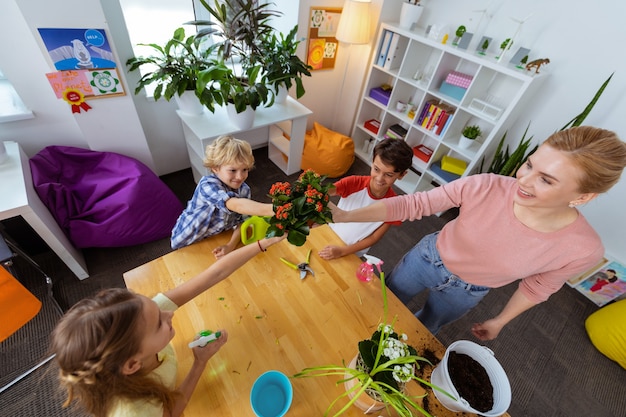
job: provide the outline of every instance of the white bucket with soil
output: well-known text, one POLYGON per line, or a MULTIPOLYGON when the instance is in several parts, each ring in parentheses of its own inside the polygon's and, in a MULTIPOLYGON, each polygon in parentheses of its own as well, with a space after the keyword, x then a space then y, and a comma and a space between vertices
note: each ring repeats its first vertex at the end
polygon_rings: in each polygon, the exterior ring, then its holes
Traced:
POLYGON ((490 349, 470 341, 460 340, 451 344, 446 351, 441 361, 432 372, 431 383, 445 390, 457 399, 456 401, 437 391, 433 390, 437 399, 449 410, 459 412, 467 412, 489 417, 501 416, 509 408, 511 400, 511 390, 508 378, 504 370, 490 349), (473 408, 467 400, 461 397, 450 376, 449 361, 451 352, 467 355, 483 367, 488 376, 493 389, 493 405, 491 409, 486 411, 481 411, 473 408))

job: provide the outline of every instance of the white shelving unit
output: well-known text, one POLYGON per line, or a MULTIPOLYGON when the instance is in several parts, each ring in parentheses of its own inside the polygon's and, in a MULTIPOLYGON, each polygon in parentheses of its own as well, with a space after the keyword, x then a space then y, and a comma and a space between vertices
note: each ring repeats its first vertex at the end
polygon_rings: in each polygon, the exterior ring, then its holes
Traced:
POLYGON ((269 159, 288 175, 294 174, 300 170, 306 130, 307 118, 312 112, 307 108, 289 96, 284 104, 275 104, 270 108, 261 107, 257 108, 254 123, 251 129, 242 131, 230 123, 224 107, 216 107, 215 114, 207 111, 200 115, 192 115, 177 111, 183 125, 183 130, 195 182, 199 181, 201 177, 208 174, 208 170, 203 166, 203 162, 206 146, 219 136, 231 134, 237 138, 248 141, 253 149, 267 145, 269 159))
POLYGON ((499 63, 492 57, 483 56, 429 39, 417 33, 400 28, 394 24, 382 23, 378 37, 378 41, 367 77, 352 134, 356 156, 371 165, 371 154, 363 143, 373 140, 382 141, 389 127, 398 124, 408 130, 404 139, 412 148, 422 144, 434 151, 427 163, 414 156, 411 171, 397 185, 406 193, 427 190, 448 182, 433 170, 433 164, 438 164, 445 155, 466 161, 467 167, 461 176, 477 173, 483 156, 496 147, 502 136, 513 123, 538 88, 544 78, 543 74, 536 75, 503 62, 499 63), (450 106, 454 111, 446 128, 438 135, 435 130, 428 130, 417 123, 422 109, 429 102, 450 106), (472 76, 471 83, 460 100, 452 97, 440 91, 441 84, 452 70, 472 76), (400 36, 395 62, 388 68, 378 65, 378 49, 382 42, 385 29, 400 36), (464 127, 470 125, 480 125, 483 135, 468 149, 459 148, 459 138, 464 127), (371 89, 387 84, 392 87, 388 103, 384 104, 370 95, 371 89), (416 110, 414 118, 410 118, 407 112, 398 112, 395 105, 400 101, 413 104, 416 110), (364 124, 373 118, 381 123, 378 133, 368 130, 364 124))

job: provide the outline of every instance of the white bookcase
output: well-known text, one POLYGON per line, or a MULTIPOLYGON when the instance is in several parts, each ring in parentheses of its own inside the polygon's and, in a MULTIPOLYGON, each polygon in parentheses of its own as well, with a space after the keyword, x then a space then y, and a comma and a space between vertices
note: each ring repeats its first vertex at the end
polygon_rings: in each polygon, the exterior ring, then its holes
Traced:
POLYGON ((427 190, 452 180, 447 176, 440 175, 437 166, 445 155, 467 162, 467 167, 461 176, 477 173, 484 155, 494 150, 502 136, 517 118, 544 78, 543 74, 534 74, 508 63, 507 58, 500 63, 492 56, 481 56, 474 51, 458 49, 449 44, 445 45, 392 24, 382 23, 372 61, 367 75, 352 134, 356 155, 371 165, 371 149, 366 143, 383 140, 388 127, 399 124, 408 131, 404 139, 412 148, 423 144, 434 151, 427 162, 414 156, 411 170, 397 185, 406 193, 427 190), (418 123, 421 111, 428 101, 447 106, 454 111, 445 129, 438 134, 435 129, 429 130, 418 123), (470 75, 472 79, 464 94, 455 98, 440 91, 441 85, 451 71, 470 75), (393 32, 399 36, 395 58, 390 65, 378 65, 379 50, 384 38, 385 30, 393 32), (459 146, 460 133, 466 125, 480 125, 483 134, 470 148, 464 149, 459 146), (384 104, 370 95, 371 90, 384 84, 392 87, 388 103, 384 104), (410 119, 408 111, 398 112, 396 105, 399 101, 412 104, 416 110, 414 117, 410 119), (373 118, 381 124, 377 133, 366 128, 365 123, 373 118))

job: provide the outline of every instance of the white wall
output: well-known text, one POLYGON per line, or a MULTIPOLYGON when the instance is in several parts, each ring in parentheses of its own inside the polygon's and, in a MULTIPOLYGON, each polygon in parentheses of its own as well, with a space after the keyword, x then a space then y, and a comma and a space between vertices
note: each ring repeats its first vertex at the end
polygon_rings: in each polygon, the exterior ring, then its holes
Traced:
POLYGON ((154 162, 132 100, 127 96, 90 101, 91 111, 72 114, 67 103, 56 99, 44 75, 55 70, 36 28, 55 27, 77 27, 77 21, 84 28, 102 28, 107 30, 114 53, 115 49, 114 33, 109 25, 98 0, 65 0, 64 5, 43 0, 21 1, 12 0, 7 3, 15 14, 2 13, 5 25, 0 28, 3 48, 24 48, 19 52, 25 59, 20 61, 13 55, 3 53, 0 64, 23 98, 26 106, 32 109, 37 117, 35 121, 12 122, 7 130, 3 130, 3 139, 17 138, 29 154, 37 150, 37 144, 41 143, 45 146, 51 144, 67 145, 69 141, 79 146, 82 138, 83 145, 95 150, 107 150, 133 156, 154 170, 154 162), (53 133, 59 136, 50 142, 48 125, 59 125, 59 130, 53 133), (33 124, 40 126, 26 137, 20 127, 33 128, 33 124), (24 37, 16 38, 12 29, 24 37), (28 76, 23 72, 26 67, 29 72, 28 76), (66 134, 72 135, 69 139, 64 138, 66 134))
MULTIPOLYGON (((617 31, 626 15, 626 3, 609 0, 599 0, 591 3, 580 0, 571 1, 563 0, 526 0, 522 2, 514 0, 453 1, 423 0, 426 10, 419 23, 425 25, 438 23, 450 25, 453 30, 461 24, 467 25, 469 32, 478 22, 479 14, 471 11, 487 8, 495 12, 484 33, 498 41, 493 43, 497 49, 502 41, 515 33, 517 25, 511 18, 523 19, 530 16, 523 26, 513 48, 514 52, 520 45, 531 49, 530 59, 549 58, 551 63, 540 70, 549 75, 530 107, 511 129, 508 138, 517 143, 528 123, 532 122, 528 133, 534 135, 535 141, 542 141, 582 111, 611 72, 615 74, 599 101, 585 121, 585 125, 592 125, 615 131, 622 139, 626 141, 626 99, 626 58, 623 52, 623 42, 617 31)), ((582 208, 582 212, 602 237, 609 255, 626 262, 626 222, 624 218, 626 203, 626 175, 610 192, 582 208)))
MULTIPOLYGON (((36 119, 0 124, 0 139, 19 141, 30 156, 50 144, 82 146, 125 153, 146 162, 160 175, 189 166, 180 122, 175 114, 175 104, 162 101, 152 102, 131 93, 139 74, 122 74, 124 84, 129 94, 123 97, 89 101, 94 110, 72 116, 65 102, 56 99, 44 75, 54 70, 46 55, 36 31, 36 27, 105 27, 112 38, 120 67, 133 53, 116 0, 67 0, 52 2, 45 0, 4 0, 0 17, 0 67, 35 114, 36 119)), ((422 26, 437 23, 448 25, 453 29, 462 23, 471 29, 478 23, 479 14, 471 11, 488 7, 494 14, 484 33, 494 38, 496 45, 513 34, 517 26, 510 17, 523 18, 533 14, 525 23, 513 49, 521 45, 531 49, 531 59, 548 57, 552 62, 543 70, 550 75, 528 110, 510 130, 508 137, 516 142, 531 121, 530 133, 538 140, 544 139, 581 111, 611 72, 616 71, 612 81, 585 123, 615 130, 622 138, 626 138, 626 124, 622 121, 626 111, 626 64, 618 31, 626 14, 626 4, 610 0, 601 0, 591 3, 580 0, 525 0, 421 0, 426 9, 420 20, 422 26)), ((335 69, 314 71, 312 77, 305 79, 306 94, 300 101, 315 112, 309 120, 309 127, 314 120, 343 133, 349 133, 369 60, 371 45, 340 45, 335 69), (339 95, 349 52, 350 60, 342 95, 339 95)), ((602 236, 609 255, 626 261, 626 223, 622 220, 626 199, 626 178, 616 187, 584 208, 583 212, 602 236)), ((343 0, 300 0, 297 20, 301 37, 307 37, 310 5, 343 7, 343 0)), ((371 0, 375 17, 385 21, 397 21, 402 0, 371 0)), ((289 0, 279 0, 281 10, 293 13, 289 0)), ((299 55, 305 57, 306 39, 300 46, 299 55)))
MULTIPOLYGON (((400 0, 372 0, 372 39, 368 45, 349 45, 342 42, 339 46, 334 69, 312 71, 312 77, 305 77, 304 84, 307 94, 300 99, 303 104, 313 110, 314 114, 309 120, 309 129, 315 120, 327 127, 348 135, 351 133, 353 121, 370 60, 372 47, 375 42, 379 21, 391 20, 398 15, 401 4, 400 0)), ((299 15, 299 35, 303 40, 299 47, 299 54, 305 61, 308 39, 308 32, 311 7, 336 7, 343 8, 344 0, 301 0, 299 15)))

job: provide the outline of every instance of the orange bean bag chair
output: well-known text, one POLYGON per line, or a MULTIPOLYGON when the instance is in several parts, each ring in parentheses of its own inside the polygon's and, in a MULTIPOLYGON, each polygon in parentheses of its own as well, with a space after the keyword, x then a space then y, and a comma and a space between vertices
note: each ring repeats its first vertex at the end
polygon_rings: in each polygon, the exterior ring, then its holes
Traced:
POLYGON ((306 133, 302 158, 301 168, 304 170, 311 169, 321 175, 325 175, 331 178, 335 178, 340 177, 346 173, 354 161, 354 143, 350 137, 331 130, 314 121, 314 128, 306 133))

